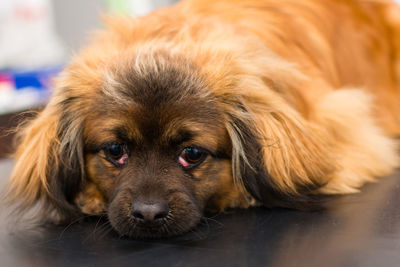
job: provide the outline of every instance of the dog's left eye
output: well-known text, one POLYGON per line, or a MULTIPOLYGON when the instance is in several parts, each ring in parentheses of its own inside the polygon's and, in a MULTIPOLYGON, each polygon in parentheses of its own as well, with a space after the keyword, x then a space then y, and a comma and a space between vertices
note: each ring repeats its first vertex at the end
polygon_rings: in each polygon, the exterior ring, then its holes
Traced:
POLYGON ((188 147, 184 148, 180 155, 178 159, 179 164, 185 168, 191 168, 196 166, 203 162, 203 160, 207 157, 208 153, 204 150, 200 148, 196 147, 188 147))
POLYGON ((116 143, 109 143, 111 144, 107 144, 104 150, 106 155, 107 159, 113 163, 118 166, 122 166, 123 165, 127 162, 128 156, 127 149, 125 145, 116 143))

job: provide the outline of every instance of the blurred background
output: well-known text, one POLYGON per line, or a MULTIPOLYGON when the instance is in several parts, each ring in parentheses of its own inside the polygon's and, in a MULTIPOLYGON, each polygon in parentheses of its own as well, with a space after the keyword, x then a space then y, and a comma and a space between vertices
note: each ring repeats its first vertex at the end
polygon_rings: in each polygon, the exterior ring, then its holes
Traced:
POLYGON ((79 50, 85 43, 92 31, 102 27, 101 15, 106 14, 130 16, 142 16, 158 8, 172 4, 178 0, 0 0, 0 158, 10 155, 12 147, 13 134, 9 131, 27 116, 32 116, 32 113, 23 111, 39 110, 45 105, 51 94, 51 81, 63 68, 75 51, 79 50))
POLYGON ((72 54, 82 46, 92 31, 101 27, 102 23, 100 18, 101 14, 123 14, 129 16, 142 16, 160 7, 174 3, 174 0, 36 0, 0 0, 0 115, 12 113, 43 105, 49 97, 52 79, 64 66, 72 54))
POLYGON ((12 150, 10 144, 13 136, 7 133, 25 116, 29 116, 29 113, 23 113, 23 117, 15 115, 27 110, 37 110, 44 106, 51 94, 51 79, 58 74, 69 60, 72 54, 84 45, 91 32, 102 27, 101 14, 119 14, 127 16, 142 16, 158 8, 172 4, 178 0, 0 0, 0 158, 12 150))

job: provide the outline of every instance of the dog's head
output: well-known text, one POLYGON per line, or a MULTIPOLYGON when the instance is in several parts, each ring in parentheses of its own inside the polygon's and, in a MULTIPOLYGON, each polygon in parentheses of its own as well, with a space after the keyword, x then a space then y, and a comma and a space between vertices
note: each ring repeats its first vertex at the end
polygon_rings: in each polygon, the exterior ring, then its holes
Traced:
POLYGON ((253 51, 247 55, 242 51, 233 51, 233 55, 243 57, 238 61, 224 45, 211 49, 205 45, 192 56, 178 49, 173 52, 154 48, 141 50, 137 47, 124 52, 121 47, 111 49, 106 45, 85 52, 69 65, 59 77, 55 93, 47 107, 20 132, 20 143, 16 155, 16 165, 10 181, 9 198, 21 202, 24 208, 39 202, 47 213, 65 219, 76 218, 87 212, 87 202, 100 206, 96 213, 106 212, 112 225, 120 234, 135 237, 156 237, 180 234, 194 227, 200 220, 205 210, 219 211, 231 207, 247 207, 256 200, 267 206, 301 207, 308 202, 307 193, 322 183, 320 178, 329 168, 322 158, 324 147, 317 147, 318 137, 304 127, 301 118, 275 91, 284 91, 291 79, 297 82, 300 76, 292 67, 270 57, 266 60, 253 51), (104 54, 108 48, 117 53, 104 54))
MULTIPOLYGON (((88 180, 97 185, 105 200, 110 221, 114 228, 122 234, 141 237, 179 234, 188 230, 198 223, 206 206, 213 205, 220 209, 218 199, 230 199, 229 194, 234 195, 233 201, 237 201, 231 173, 231 145, 228 133, 225 127, 225 115, 207 89, 207 83, 188 62, 181 58, 169 58, 159 55, 143 55, 135 60, 141 61, 139 69, 135 68, 118 69, 117 73, 110 71, 100 89, 90 96, 83 96, 92 108, 77 115, 85 117, 82 132, 85 162, 85 169, 88 180)), ((82 101, 78 96, 65 105, 72 107, 82 101)))

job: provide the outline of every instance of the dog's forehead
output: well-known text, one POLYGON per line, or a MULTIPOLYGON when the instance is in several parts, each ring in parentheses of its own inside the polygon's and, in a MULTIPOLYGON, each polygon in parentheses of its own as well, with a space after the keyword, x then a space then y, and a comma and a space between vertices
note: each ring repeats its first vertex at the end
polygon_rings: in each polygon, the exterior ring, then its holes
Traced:
MULTIPOLYGON (((139 63, 128 65, 124 65, 120 68, 115 68, 105 72, 103 84, 99 91, 98 97, 100 105, 95 106, 99 113, 107 114, 107 117, 111 117, 113 126, 103 126, 108 129, 128 129, 130 134, 133 134, 135 139, 141 139, 150 142, 158 141, 163 142, 167 139, 176 139, 177 142, 194 136, 200 132, 212 131, 212 128, 222 128, 221 114, 212 96, 207 89, 207 83, 194 66, 182 59, 153 57, 150 61, 147 57, 139 63)), ((103 127, 100 125, 94 128, 103 127)))
POLYGON ((183 57, 167 55, 161 52, 155 53, 144 54, 128 57, 122 60, 118 60, 103 71, 103 84, 99 91, 108 101, 117 101, 122 105, 135 103, 146 107, 153 108, 161 107, 171 104, 177 104, 195 98, 198 100, 207 98, 210 90, 206 90, 207 85, 206 80, 197 67, 190 61, 183 57))

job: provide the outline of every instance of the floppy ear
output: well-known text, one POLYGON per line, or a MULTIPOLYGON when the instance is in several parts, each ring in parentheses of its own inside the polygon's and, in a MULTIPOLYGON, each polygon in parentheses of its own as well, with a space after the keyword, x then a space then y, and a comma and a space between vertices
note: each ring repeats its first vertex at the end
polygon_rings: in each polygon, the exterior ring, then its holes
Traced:
MULTIPOLYGON (((260 57, 255 59, 250 63, 242 62, 243 72, 238 83, 228 91, 221 89, 217 92, 221 98, 222 108, 227 116, 227 123, 226 127, 232 141, 232 157, 233 177, 236 185, 246 190, 255 198, 266 206, 276 206, 300 209, 313 209, 321 201, 315 194, 317 189, 325 185, 330 178, 330 174, 334 171, 335 162, 330 151, 333 141, 327 130, 318 123, 309 118, 305 118, 299 110, 306 114, 309 108, 299 92, 308 80, 293 66, 280 60, 260 57)), ((215 88, 224 88, 230 85, 221 84, 215 88)))
POLYGON ((330 171, 332 170, 326 145, 321 141, 319 136, 303 125, 301 121, 295 121, 283 113, 269 111, 262 114, 255 114, 243 109, 239 114, 233 115, 228 126, 228 131, 232 141, 233 176, 236 183, 242 186, 256 199, 268 207, 275 206, 302 209, 313 209, 318 207, 319 200, 312 193, 317 189, 325 184, 330 171))
POLYGON ((82 126, 76 119, 68 115, 65 102, 50 103, 38 116, 22 126, 18 133, 18 147, 15 156, 15 166, 10 178, 6 192, 6 202, 16 204, 18 212, 22 213, 34 206, 39 205, 43 212, 46 212, 44 218, 54 215, 52 219, 61 220, 75 216, 79 211, 73 204, 74 197, 80 190, 84 174, 82 126))
POLYGON ((264 94, 259 94, 259 100, 255 101, 256 94, 252 94, 251 105, 248 100, 242 99, 242 105, 230 111, 230 121, 227 127, 232 140, 233 173, 236 183, 245 187, 250 194, 267 206, 273 205, 300 209, 314 208, 316 204, 320 204, 321 194, 339 194, 357 192, 359 187, 377 177, 387 175, 398 165, 397 146, 396 142, 387 137, 376 124, 370 113, 371 109, 371 98, 362 91, 344 88, 327 94, 313 105, 313 112, 307 120, 280 97, 271 92, 264 94))

